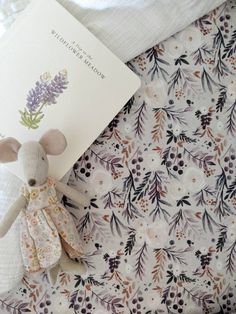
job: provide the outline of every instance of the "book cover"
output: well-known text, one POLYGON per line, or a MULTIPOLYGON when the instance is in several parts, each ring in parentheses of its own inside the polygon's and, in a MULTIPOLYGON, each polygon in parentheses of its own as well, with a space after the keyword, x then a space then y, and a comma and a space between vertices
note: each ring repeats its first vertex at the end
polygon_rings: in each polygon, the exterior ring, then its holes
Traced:
MULTIPOLYGON (((49 129, 58 128, 65 134, 68 142, 68 147, 62 155, 49 158, 51 175, 59 179, 64 176, 78 158, 92 143, 140 86, 139 78, 55 0, 34 0, 26 9, 2 39, 0 43, 0 104, 1 108, 0 121, 0 138, 11 136, 17 138, 21 143, 30 140, 38 140, 43 133, 49 129)), ((16 162, 9 165, 9 169, 15 174, 22 177, 16 162)))

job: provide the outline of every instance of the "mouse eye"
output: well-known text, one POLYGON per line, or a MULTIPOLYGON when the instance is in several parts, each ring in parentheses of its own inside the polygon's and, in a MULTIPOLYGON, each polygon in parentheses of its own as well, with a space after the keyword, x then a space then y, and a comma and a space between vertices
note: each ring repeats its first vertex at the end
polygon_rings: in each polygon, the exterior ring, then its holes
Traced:
POLYGON ((45 159, 43 156, 42 158, 43 162, 45 159))

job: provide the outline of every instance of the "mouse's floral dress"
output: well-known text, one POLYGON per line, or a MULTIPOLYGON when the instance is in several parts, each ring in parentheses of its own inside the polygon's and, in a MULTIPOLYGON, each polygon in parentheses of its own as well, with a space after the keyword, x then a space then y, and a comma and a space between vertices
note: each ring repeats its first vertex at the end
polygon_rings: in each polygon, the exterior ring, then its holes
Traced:
POLYGON ((76 227, 72 217, 68 211, 61 205, 57 198, 55 186, 55 182, 52 178, 48 178, 45 184, 37 187, 31 187, 25 184, 22 189, 22 193, 28 202, 27 208, 21 212, 21 222, 20 239, 23 261, 26 271, 33 272, 53 266, 59 261, 62 251, 62 247, 66 251, 71 258, 77 258, 83 255, 82 247, 76 227))

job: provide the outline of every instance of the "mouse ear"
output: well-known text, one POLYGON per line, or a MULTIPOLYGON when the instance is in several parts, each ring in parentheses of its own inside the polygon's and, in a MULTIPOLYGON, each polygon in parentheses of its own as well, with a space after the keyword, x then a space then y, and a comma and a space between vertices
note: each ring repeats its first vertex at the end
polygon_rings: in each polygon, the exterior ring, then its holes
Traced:
POLYGON ((21 145, 16 139, 12 138, 8 137, 10 138, 6 138, 0 141, 0 162, 3 163, 12 162, 17 160, 18 158, 18 152, 21 146, 21 145))
POLYGON ((65 136, 64 137, 63 133, 56 129, 52 129, 45 133, 41 138, 39 142, 43 147, 47 155, 58 155, 62 153, 63 153, 67 146, 67 144, 65 136))

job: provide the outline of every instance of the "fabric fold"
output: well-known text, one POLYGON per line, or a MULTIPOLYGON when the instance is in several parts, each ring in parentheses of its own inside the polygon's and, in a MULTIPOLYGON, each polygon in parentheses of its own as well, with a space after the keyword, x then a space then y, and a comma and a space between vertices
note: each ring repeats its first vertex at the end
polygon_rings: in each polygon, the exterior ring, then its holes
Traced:
POLYGON ((97 37, 114 53, 124 62, 128 61, 160 42, 180 31, 196 20, 223 3, 226 0, 216 0, 212 1, 198 0, 132 0, 129 1, 111 0, 58 0, 63 6, 97 37))
MULTIPOLYGON (((226 0, 133 0, 56 0, 61 4, 76 18, 97 37, 115 54, 123 61, 126 62, 137 56, 146 50, 185 28, 196 20, 222 4, 226 0)), ((26 7, 30 0, 0 0, 0 37, 18 15, 20 11, 26 7)))

